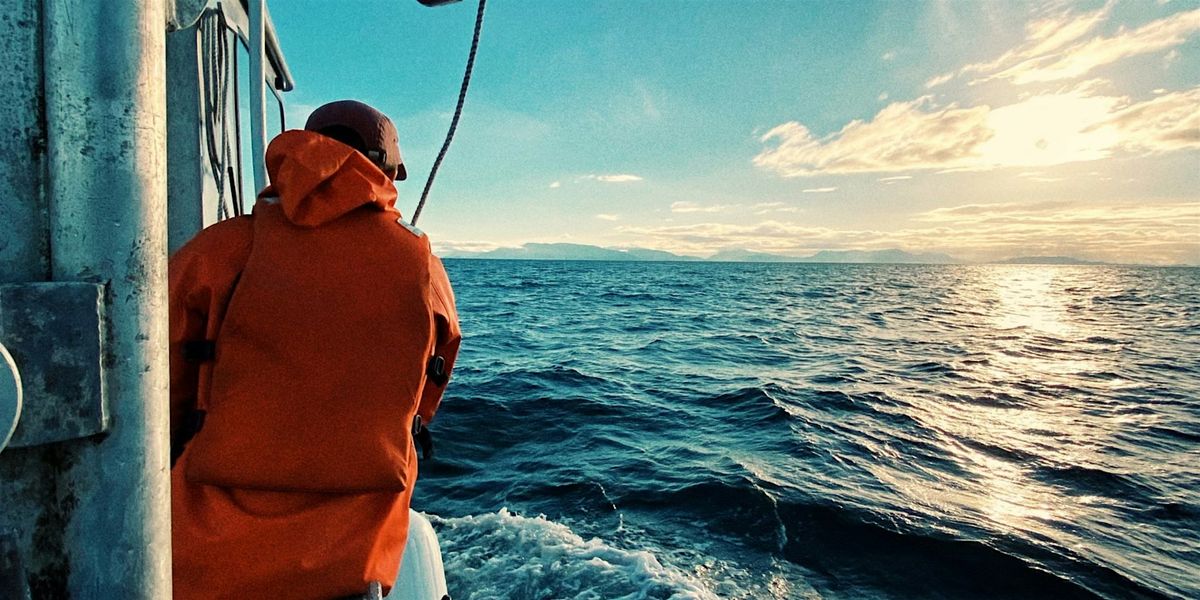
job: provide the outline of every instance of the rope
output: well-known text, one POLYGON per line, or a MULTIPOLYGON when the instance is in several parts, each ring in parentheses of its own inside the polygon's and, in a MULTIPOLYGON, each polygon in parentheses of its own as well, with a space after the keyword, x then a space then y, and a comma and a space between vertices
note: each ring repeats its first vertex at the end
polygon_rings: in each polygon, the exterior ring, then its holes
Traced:
POLYGON ((415 226, 425 204, 440 166, 454 137, 463 109, 477 51, 485 9, 486 0, 479 0, 479 2, 470 51, 454 114, 445 140, 439 152, 425 184, 420 200, 413 214, 411 224, 415 226))

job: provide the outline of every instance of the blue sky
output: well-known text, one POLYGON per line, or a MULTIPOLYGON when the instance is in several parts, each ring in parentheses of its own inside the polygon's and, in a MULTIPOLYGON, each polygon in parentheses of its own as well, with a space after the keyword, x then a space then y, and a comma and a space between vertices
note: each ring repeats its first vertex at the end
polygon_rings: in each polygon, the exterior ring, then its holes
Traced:
MULTIPOLYGON (((573 242, 615 247, 639 246, 702 256, 730 247, 803 256, 822 249, 903 248, 981 260, 1033 254, 1064 254, 1111 261, 1200 264, 1200 0, 1104 2, 973 2, 968 0, 864 2, 603 1, 490 0, 467 110, 420 224, 439 248, 485 249, 531 242, 573 242)), ((346 1, 275 1, 269 6, 298 89, 287 96, 290 126, 299 126, 311 108, 333 99, 358 98, 379 107, 396 121, 411 179, 400 185, 401 209, 410 214, 449 123, 473 26, 474 1, 429 10, 413 0, 346 1)))

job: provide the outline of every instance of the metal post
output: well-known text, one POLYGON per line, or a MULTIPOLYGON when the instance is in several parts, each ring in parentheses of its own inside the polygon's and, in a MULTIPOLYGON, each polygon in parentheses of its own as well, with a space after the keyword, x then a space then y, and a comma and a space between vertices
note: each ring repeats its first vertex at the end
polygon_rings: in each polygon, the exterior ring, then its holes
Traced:
MULTIPOLYGON (((44 117, 39 99, 43 88, 41 28, 41 0, 0 0, 0 12, 7 17, 0 21, 0 54, 9 58, 0 62, 0 104, 4 109, 0 116, 0 166, 0 283, 42 282, 50 276, 47 210, 43 186, 45 143, 44 117)), ((46 465, 54 460, 45 447, 6 450, 0 454, 0 578, 0 597, 28 598, 27 575, 53 571, 54 557, 37 556, 30 552, 36 541, 44 546, 54 528, 55 482, 46 465)))
POLYGON ((111 429, 106 435, 76 444, 58 468, 58 488, 68 591, 71 598, 171 598, 168 454, 168 387, 166 275, 167 240, 166 203, 165 15, 163 2, 96 2, 92 0, 57 0, 44 3, 43 28, 52 275, 56 280, 106 282, 108 347, 103 375, 111 410, 111 429))
POLYGON ((264 71, 265 53, 265 22, 266 0, 248 0, 249 26, 250 96, 250 106, 252 149, 252 160, 254 177, 255 195, 267 185, 265 169, 266 121, 265 75, 264 71))
POLYGON ((45 280, 49 275, 49 249, 46 234, 46 208, 41 185, 45 142, 38 99, 42 88, 40 32, 39 27, 41 2, 37 0, 1 0, 0 12, 7 17, 0 22, 0 56, 10 57, 0 62, 0 106, 4 107, 0 121, 0 219, 0 283, 45 280))

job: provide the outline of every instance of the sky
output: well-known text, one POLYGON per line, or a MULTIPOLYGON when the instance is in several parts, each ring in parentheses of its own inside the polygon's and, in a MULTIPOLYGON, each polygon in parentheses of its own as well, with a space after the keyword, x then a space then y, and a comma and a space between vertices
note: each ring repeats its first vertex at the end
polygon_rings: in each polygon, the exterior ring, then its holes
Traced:
MULTIPOLYGON (((473 80, 461 123, 419 223, 437 249, 483 250, 532 242, 559 242, 658 249, 699 256, 730 248, 803 256, 825 249, 886 249, 947 253, 962 260, 993 260, 1016 256, 1059 255, 1121 263, 1200 264, 1200 0, 1056 1, 934 1, 489 0, 473 80)), ((413 0, 276 2, 268 5, 297 88, 286 96, 288 127, 299 127, 313 107, 348 97, 374 104, 396 122, 410 179, 399 184, 401 211, 411 215, 451 119, 478 5, 472 0, 430 9, 413 0)))

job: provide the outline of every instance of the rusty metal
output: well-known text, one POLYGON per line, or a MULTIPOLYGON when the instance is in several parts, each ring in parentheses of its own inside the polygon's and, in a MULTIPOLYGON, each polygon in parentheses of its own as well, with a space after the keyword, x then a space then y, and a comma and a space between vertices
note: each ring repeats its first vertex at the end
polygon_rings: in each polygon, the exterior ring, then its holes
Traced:
POLYGON ((24 411, 8 447, 17 448, 66 441, 98 434, 108 429, 108 414, 102 382, 103 326, 103 286, 87 283, 63 282, 0 285, 0 340, 8 349, 21 373, 24 411))

